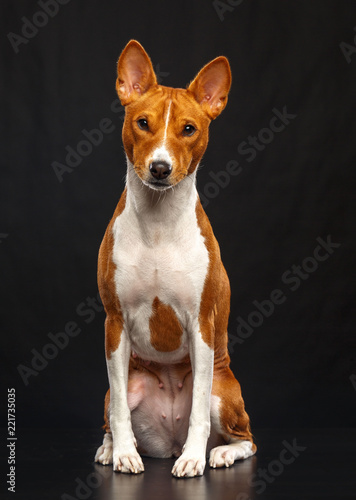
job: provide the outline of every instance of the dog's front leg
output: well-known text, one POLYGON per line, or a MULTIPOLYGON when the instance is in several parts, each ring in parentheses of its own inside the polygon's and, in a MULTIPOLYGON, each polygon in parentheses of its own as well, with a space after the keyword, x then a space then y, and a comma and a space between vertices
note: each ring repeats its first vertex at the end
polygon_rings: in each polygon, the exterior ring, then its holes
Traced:
POLYGON ((127 400, 128 375, 131 350, 131 346, 130 341, 124 328, 123 329, 120 320, 106 318, 106 338, 113 339, 119 337, 119 344, 115 351, 110 353, 107 347, 107 364, 110 387, 109 421, 113 439, 113 470, 127 473, 139 473, 143 471, 144 467, 141 458, 136 449, 136 441, 132 429, 131 420, 131 416, 127 400))
POLYGON ((184 446, 182 455, 177 459, 172 470, 173 475, 179 477, 191 477, 203 475, 206 461, 206 450, 207 442, 210 432, 210 406, 213 372, 214 354, 214 350, 208 346, 202 337, 201 330, 197 327, 189 340, 190 344, 189 347, 193 376, 193 383, 192 406, 189 423, 188 435, 184 446))

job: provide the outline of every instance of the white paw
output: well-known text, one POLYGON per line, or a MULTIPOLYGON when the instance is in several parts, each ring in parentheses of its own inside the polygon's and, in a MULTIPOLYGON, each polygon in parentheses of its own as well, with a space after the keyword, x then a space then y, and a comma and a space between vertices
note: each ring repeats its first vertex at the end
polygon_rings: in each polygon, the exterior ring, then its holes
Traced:
POLYGON ((133 450, 129 452, 114 452, 113 459, 113 470, 124 473, 132 473, 136 474, 140 473, 144 471, 144 466, 142 460, 140 456, 136 450, 133 450))
POLYGON ((113 464, 113 448, 111 435, 107 434, 105 434, 104 438, 103 443, 98 449, 95 456, 95 462, 99 462, 103 465, 113 464))
POLYGON ((205 467, 205 457, 194 457, 187 454, 183 453, 176 461, 172 470, 172 474, 177 477, 192 477, 204 475, 203 474, 205 467))
POLYGON ((249 456, 253 455, 252 444, 248 441, 242 441, 240 442, 232 443, 228 445, 222 446, 217 447, 212 449, 210 453, 209 463, 210 467, 214 468, 219 467, 229 467, 237 460, 248 458, 249 456))
POLYGON ((221 446, 211 450, 210 454, 209 465, 214 468, 219 467, 228 467, 234 463, 236 454, 235 451, 227 446, 221 446))

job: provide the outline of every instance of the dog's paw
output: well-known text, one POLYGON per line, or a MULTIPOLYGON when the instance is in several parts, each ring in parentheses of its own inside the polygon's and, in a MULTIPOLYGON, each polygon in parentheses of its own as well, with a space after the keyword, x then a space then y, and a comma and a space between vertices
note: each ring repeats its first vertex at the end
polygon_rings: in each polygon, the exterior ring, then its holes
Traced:
POLYGON ((229 467, 235 462, 236 450, 229 448, 229 446, 221 446, 211 450, 210 455, 209 463, 210 467, 214 468, 219 467, 229 467))
POLYGON ((183 452, 183 453, 176 461, 173 467, 172 472, 173 476, 178 477, 192 477, 199 476, 203 475, 205 467, 205 463, 206 461, 204 456, 198 457, 191 456, 183 452))
POLYGON ((103 465, 108 465, 113 463, 113 447, 111 435, 107 434, 104 437, 103 443, 98 449, 95 456, 95 462, 97 462, 103 465))
POLYGON ((232 443, 228 445, 223 446, 219 446, 211 450, 210 454, 209 463, 210 467, 214 468, 219 467, 228 467, 232 465, 236 460, 244 459, 249 457, 254 454, 252 448, 252 444, 248 441, 239 441, 241 442, 232 443))
POLYGON ((123 452, 123 453, 115 451, 113 457, 113 470, 118 472, 127 473, 132 473, 136 474, 140 473, 144 471, 144 466, 142 460, 140 456, 136 450, 132 450, 131 452, 123 452))

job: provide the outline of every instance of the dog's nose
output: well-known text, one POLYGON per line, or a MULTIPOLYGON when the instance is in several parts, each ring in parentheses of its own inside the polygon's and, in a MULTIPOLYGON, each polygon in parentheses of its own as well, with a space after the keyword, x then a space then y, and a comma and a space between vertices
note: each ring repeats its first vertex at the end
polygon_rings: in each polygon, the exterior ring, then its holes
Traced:
POLYGON ((172 170, 172 168, 170 164, 165 161, 155 161, 150 164, 150 165, 149 169, 153 177, 160 180, 165 179, 169 176, 172 170))

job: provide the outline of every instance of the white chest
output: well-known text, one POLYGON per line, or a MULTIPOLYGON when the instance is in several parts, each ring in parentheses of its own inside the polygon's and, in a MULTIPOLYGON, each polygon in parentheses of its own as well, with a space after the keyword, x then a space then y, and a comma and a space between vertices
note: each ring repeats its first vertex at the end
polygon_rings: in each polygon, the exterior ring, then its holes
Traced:
POLYGON ((115 282, 126 329, 135 350, 139 356, 157 361, 168 362, 181 359, 188 351, 187 337, 198 321, 201 297, 208 268, 209 260, 208 253, 196 219, 194 198, 177 219, 177 214, 167 214, 168 205, 159 211, 147 212, 139 216, 130 203, 116 220, 113 227, 114 239, 113 259, 116 265, 115 282), (183 329, 181 346, 175 353, 165 354, 155 352, 151 345, 149 321, 153 313, 152 306, 155 298, 172 308, 183 329))

